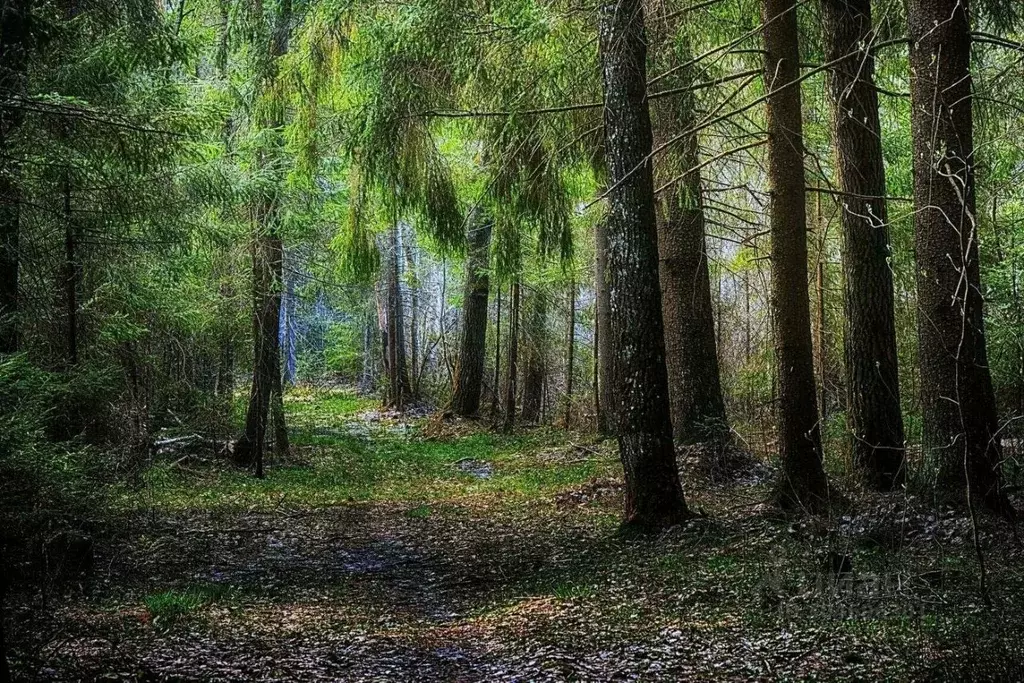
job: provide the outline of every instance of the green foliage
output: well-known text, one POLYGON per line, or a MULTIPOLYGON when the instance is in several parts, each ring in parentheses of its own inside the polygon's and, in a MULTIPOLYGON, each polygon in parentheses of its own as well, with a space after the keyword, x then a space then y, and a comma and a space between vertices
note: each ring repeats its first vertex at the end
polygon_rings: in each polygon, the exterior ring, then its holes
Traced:
POLYGON ((362 331, 360 327, 352 323, 334 323, 327 330, 327 345, 324 352, 327 370, 338 375, 354 380, 362 369, 363 359, 362 331))
POLYGON ((168 628, 177 622, 198 612, 209 605, 221 601, 231 594, 230 586, 218 583, 202 583, 188 586, 184 589, 172 589, 146 596, 143 601, 152 623, 159 628, 168 628))
POLYGON ((11 537, 33 537, 52 529, 78 525, 84 520, 95 518, 104 503, 105 484, 110 482, 109 460, 96 451, 76 443, 54 443, 52 437, 61 430, 67 417, 62 411, 75 394, 75 388, 58 375, 38 369, 22 354, 0 357, 0 498, 4 501, 0 517, 11 537))
MULTIPOLYGON (((615 465, 613 458, 564 463, 555 461, 539 468, 530 455, 539 448, 559 448, 565 445, 566 435, 560 431, 539 430, 529 434, 506 436, 476 431, 450 438, 424 440, 420 435, 422 423, 394 422, 369 410, 375 403, 347 392, 298 392, 285 403, 293 429, 292 445, 310 456, 304 463, 280 462, 269 469, 266 479, 255 480, 245 472, 219 466, 199 472, 183 472, 174 467, 157 465, 146 474, 153 497, 147 502, 173 510, 196 506, 218 509, 275 507, 281 503, 327 505, 355 501, 433 501, 458 493, 501 498, 513 503, 544 491, 556 491, 611 471, 615 465), (481 477, 463 463, 479 462, 491 472, 481 477)), ((137 503, 129 494, 121 502, 130 507, 137 503)))

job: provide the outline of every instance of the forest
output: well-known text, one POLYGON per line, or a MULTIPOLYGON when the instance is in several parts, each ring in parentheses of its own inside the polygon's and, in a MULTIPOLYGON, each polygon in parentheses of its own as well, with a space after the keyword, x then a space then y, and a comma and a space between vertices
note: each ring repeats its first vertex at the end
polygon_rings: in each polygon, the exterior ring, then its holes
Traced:
POLYGON ((1005 0, 0 0, 0 681, 1024 681, 1024 300, 1024 49, 1024 3, 1005 0))

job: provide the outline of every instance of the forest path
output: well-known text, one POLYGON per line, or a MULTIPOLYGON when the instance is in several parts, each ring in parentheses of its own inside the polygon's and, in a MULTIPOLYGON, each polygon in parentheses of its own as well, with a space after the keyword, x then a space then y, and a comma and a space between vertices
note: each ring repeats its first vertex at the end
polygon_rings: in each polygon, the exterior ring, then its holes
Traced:
MULTIPOLYGON (((959 619, 985 620, 965 564, 966 548, 937 557, 920 554, 912 541, 901 556, 889 556, 858 541, 871 518, 845 518, 836 530, 780 518, 758 503, 766 492, 758 485, 698 490, 690 501, 711 515, 653 538, 622 538, 615 534, 621 500, 613 448, 550 429, 501 438, 478 426, 383 415, 353 396, 330 394, 291 400, 296 449, 288 462, 271 462, 262 482, 212 461, 157 465, 149 475, 144 505, 123 507, 115 533, 99 542, 98 572, 87 593, 71 589, 50 597, 45 611, 22 603, 22 635, 34 628, 33 646, 21 645, 26 678, 47 680, 405 681, 717 680, 958 678, 979 652, 990 661, 1018 657, 1021 644, 1010 619, 1000 629, 986 623, 984 645, 948 628, 959 619), (859 576, 840 585, 821 567, 827 547, 852 554, 859 576), (900 585, 868 583, 873 576, 903 576, 900 585), (938 571, 939 581, 915 581, 924 570, 938 571)), ((903 517, 904 533, 924 533, 921 548, 957 544, 963 519, 903 517)), ((989 568, 1005 596, 1023 594, 1001 571, 1003 557, 989 568)))

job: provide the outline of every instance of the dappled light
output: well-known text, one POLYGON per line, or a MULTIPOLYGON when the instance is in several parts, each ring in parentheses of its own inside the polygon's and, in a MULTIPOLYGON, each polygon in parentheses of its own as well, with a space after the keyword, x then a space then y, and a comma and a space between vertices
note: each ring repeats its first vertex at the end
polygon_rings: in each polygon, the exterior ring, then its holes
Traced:
POLYGON ((1024 681, 1024 294, 1024 12, 1015 0, 400 0, 0 0, 0 681, 413 681, 467 683, 591 681, 1024 681))

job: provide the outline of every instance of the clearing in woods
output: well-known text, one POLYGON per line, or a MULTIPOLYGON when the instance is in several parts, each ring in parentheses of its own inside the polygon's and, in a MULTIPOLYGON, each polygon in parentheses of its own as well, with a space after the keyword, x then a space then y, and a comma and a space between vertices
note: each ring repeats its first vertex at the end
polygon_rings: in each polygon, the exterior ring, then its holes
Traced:
POLYGON ((287 462, 271 461, 262 482, 209 456, 166 457, 147 474, 145 492, 126 494, 97 540, 97 570, 88 585, 51 585, 45 593, 12 595, 17 666, 41 679, 296 681, 418 680, 461 681, 847 679, 977 679, 1021 660, 1018 615, 1021 596, 1020 550, 996 523, 986 522, 981 534, 982 548, 1010 548, 985 556, 992 600, 1002 608, 994 618, 981 601, 969 519, 924 513, 902 494, 851 502, 849 514, 828 520, 792 521, 763 504, 767 492, 764 467, 737 483, 719 487, 696 477, 685 454, 680 458, 692 508, 702 513, 688 524, 651 538, 617 535, 621 490, 614 444, 547 428, 510 436, 495 435, 482 423, 439 423, 431 419, 379 413, 373 402, 344 391, 294 392, 286 402, 293 431, 293 454, 287 462))

